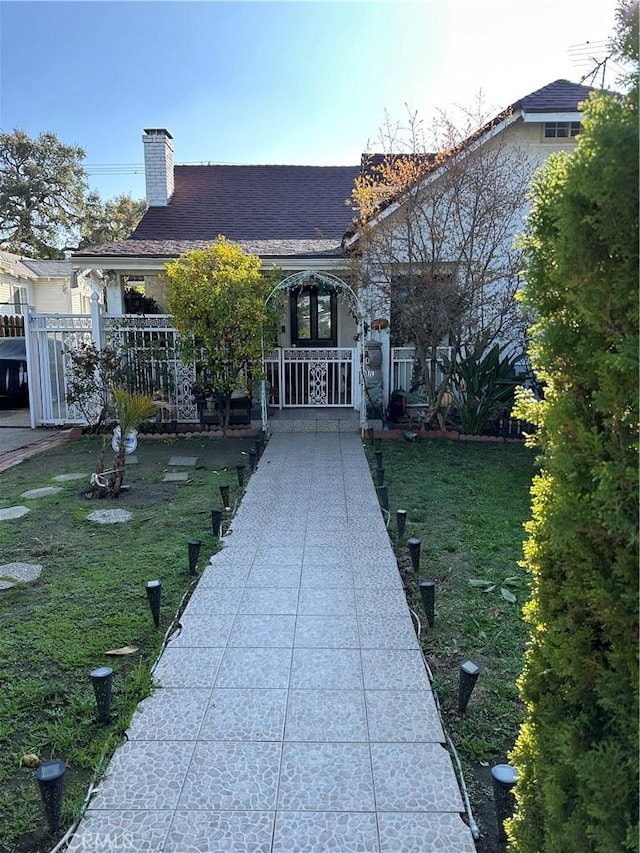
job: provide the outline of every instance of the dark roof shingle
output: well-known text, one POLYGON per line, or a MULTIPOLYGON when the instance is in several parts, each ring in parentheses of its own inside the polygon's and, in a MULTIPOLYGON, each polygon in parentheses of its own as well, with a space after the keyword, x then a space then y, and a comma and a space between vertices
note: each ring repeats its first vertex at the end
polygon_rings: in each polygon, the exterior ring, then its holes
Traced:
POLYGON ((511 105, 513 111, 521 109, 527 112, 578 112, 578 104, 586 100, 594 89, 580 84, 576 84, 566 80, 559 79, 525 96, 511 105))

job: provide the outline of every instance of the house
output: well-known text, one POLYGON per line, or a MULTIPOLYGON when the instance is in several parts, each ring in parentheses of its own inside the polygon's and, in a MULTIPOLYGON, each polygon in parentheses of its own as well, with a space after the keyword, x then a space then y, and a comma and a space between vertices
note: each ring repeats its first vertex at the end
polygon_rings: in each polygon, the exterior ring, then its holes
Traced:
POLYGON ((85 277, 74 275, 71 262, 66 260, 41 260, 22 257, 0 249, 0 315, 24 316, 27 306, 32 306, 37 313, 48 314, 80 314, 89 313, 91 289, 85 277))
MULTIPOLYGON (((129 239, 79 251, 70 259, 78 274, 98 270, 106 282, 107 315, 124 315, 124 290, 130 280, 144 281, 144 293, 163 308, 164 296, 162 277, 165 263, 192 249, 205 246, 221 234, 239 243, 245 251, 260 255, 265 268, 276 266, 282 275, 277 290, 287 298, 276 352, 266 353, 267 397, 263 401, 263 419, 275 422, 283 411, 291 410, 301 416, 324 409, 338 412, 337 421, 343 420, 347 413, 364 426, 373 388, 382 406, 388 401, 390 390, 397 385, 401 363, 394 356, 390 334, 392 303, 372 296, 371 285, 358 280, 351 257, 358 251, 357 240, 352 234, 352 212, 346 203, 362 167, 323 167, 279 165, 197 166, 174 165, 174 143, 167 129, 149 128, 143 135, 148 210, 129 239)), ((592 89, 560 79, 520 99, 467 142, 470 147, 490 146, 498 139, 509 148, 523 148, 536 163, 541 163, 551 152, 574 147, 580 127, 579 105, 592 89)), ((393 223, 402 205, 392 200, 377 214, 379 223, 393 223)), ((428 180, 437 180, 449 166, 446 160, 436 165, 428 180)), ((193 374, 185 374, 179 379, 186 399, 193 374)), ((187 403, 181 410, 184 419, 196 419, 187 403)), ((521 226, 521 214, 513 224, 514 235, 521 226)))

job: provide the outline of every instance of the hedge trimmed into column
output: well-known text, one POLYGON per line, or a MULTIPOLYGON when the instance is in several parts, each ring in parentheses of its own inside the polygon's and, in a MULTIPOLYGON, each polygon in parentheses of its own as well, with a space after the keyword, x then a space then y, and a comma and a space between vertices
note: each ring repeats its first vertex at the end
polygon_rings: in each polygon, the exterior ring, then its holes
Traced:
POLYGON ((536 179, 526 244, 527 281, 523 300, 537 319, 532 331, 531 357, 539 376, 546 382, 545 399, 539 403, 521 401, 519 415, 537 423, 542 469, 532 488, 533 504, 524 556, 532 577, 532 598, 524 610, 532 629, 519 689, 528 711, 511 759, 521 774, 516 790, 517 810, 508 828, 512 851, 523 853, 617 853, 638 847, 638 152, 638 89, 622 100, 599 92, 585 106, 582 132, 575 154, 551 157, 536 179))

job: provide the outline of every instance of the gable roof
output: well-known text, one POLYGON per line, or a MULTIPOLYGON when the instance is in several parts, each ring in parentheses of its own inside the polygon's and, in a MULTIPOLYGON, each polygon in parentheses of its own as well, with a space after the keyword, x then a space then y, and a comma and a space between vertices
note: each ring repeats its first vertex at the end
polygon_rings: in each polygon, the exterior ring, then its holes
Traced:
POLYGON ((579 104, 587 99, 592 91, 596 91, 594 88, 571 82, 563 79, 559 79, 535 91, 513 103, 509 109, 514 112, 521 110, 532 113, 561 112, 577 112, 579 104))
POLYGON ((359 170, 358 166, 332 167, 273 165, 215 166, 175 166, 174 171, 175 191, 168 205, 149 207, 130 239, 79 251, 74 257, 106 256, 170 257, 211 243, 220 234, 239 243, 244 249, 264 257, 341 255, 340 240, 349 226, 352 214, 346 204, 359 170))

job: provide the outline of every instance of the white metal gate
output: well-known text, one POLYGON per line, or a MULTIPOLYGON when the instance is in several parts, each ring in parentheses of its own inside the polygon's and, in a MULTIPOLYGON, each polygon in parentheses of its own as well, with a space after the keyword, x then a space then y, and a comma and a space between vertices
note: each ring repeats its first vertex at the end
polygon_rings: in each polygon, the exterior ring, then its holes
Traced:
POLYGON ((357 352, 355 348, 291 348, 279 348, 278 353, 265 356, 265 372, 270 388, 269 404, 280 408, 325 407, 358 408, 360 403, 357 352))
POLYGON ((121 349, 127 362, 131 390, 160 397, 167 402, 163 419, 184 422, 198 422, 197 407, 190 390, 195 380, 195 364, 182 362, 177 351, 178 332, 170 325, 170 317, 165 315, 103 317, 96 311, 91 315, 50 315, 30 314, 25 317, 25 330, 30 401, 31 426, 46 425, 83 424, 85 420, 81 412, 68 401, 68 385, 73 369, 71 354, 83 343, 93 342, 100 348, 106 345, 121 349))

